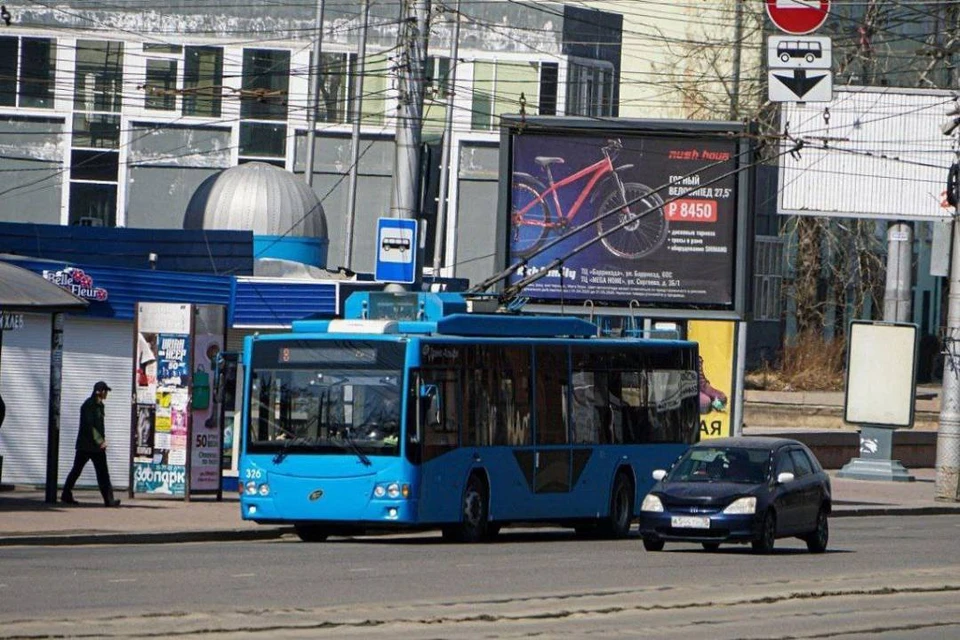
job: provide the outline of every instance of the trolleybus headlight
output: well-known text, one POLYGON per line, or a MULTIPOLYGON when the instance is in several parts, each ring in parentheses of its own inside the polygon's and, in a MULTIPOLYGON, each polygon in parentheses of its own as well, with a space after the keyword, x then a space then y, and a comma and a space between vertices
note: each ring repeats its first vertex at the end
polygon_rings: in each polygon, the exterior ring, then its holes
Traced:
POLYGON ((374 491, 374 496, 378 498, 384 497, 386 493, 386 488, 382 485, 376 485, 374 491))
POLYGON ((257 490, 256 483, 253 481, 248 481, 245 486, 247 495, 255 495, 257 490))
POLYGON ((400 485, 397 483, 392 483, 387 486, 386 491, 388 497, 393 498, 398 498, 400 495, 400 485))
POLYGON ((722 512, 726 514, 754 514, 756 511, 756 497, 744 497, 736 500, 726 507, 722 512))
POLYGON ((270 492, 269 484, 264 483, 259 486, 259 490, 258 491, 261 496, 267 496, 270 492))
POLYGON ((641 511, 654 512, 663 512, 663 505, 659 497, 649 493, 644 499, 641 507, 641 511))

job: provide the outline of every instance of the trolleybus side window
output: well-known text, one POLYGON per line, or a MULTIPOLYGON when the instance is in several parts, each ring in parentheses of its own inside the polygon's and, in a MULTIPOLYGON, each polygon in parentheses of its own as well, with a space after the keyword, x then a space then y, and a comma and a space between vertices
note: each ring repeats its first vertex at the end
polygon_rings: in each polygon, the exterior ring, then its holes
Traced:
POLYGON ((563 444, 568 442, 567 396, 569 387, 568 376, 568 351, 566 347, 546 346, 536 348, 536 408, 537 444, 563 444))
POLYGON ((458 447, 461 399, 458 371, 452 369, 424 370, 422 377, 422 387, 425 387, 423 421, 423 461, 427 461, 458 447))

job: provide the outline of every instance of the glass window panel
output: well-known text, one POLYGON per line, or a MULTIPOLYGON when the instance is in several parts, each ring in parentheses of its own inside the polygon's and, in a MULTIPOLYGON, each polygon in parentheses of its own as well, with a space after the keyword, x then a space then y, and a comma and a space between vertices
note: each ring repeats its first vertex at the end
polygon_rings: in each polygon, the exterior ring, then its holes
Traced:
POLYGON ((145 108, 159 110, 174 110, 176 106, 177 60, 152 59, 147 61, 145 95, 145 108))
POLYGON ((178 54, 182 53, 183 49, 182 45, 177 45, 162 43, 143 43, 143 51, 146 53, 157 53, 178 54))
POLYGON ((515 114, 520 112, 520 96, 524 95, 527 113, 531 113, 538 103, 539 81, 539 67, 537 63, 533 62, 512 63, 498 62, 496 67, 495 100, 494 114, 498 116, 506 113, 515 114))
POLYGON ((242 122, 240 126, 239 145, 239 155, 246 156, 284 157, 286 153, 286 126, 282 124, 258 123, 242 122))
POLYGON ((182 101, 182 112, 184 116, 219 117, 221 113, 223 50, 219 47, 186 47, 184 67, 184 91, 182 101))
POLYGON ((82 183, 72 182, 70 188, 69 221, 71 225, 80 225, 114 227, 116 223, 116 208, 117 188, 115 184, 82 183))
POLYGON ((472 95, 471 129, 490 129, 492 122, 492 114, 494 91, 494 64, 487 62, 474 62, 474 75, 472 95))
POLYGON ((343 53, 327 53, 321 55, 318 110, 317 121, 321 122, 338 123, 347 122, 348 118, 347 110, 349 103, 348 55, 343 53))
POLYGON ((537 442, 541 444, 565 443, 567 439, 567 397, 569 388, 568 375, 567 348, 563 347, 538 347, 536 351, 536 424, 537 442))
POLYGON ((87 180, 116 182, 118 178, 119 153, 114 151, 99 151, 74 149, 71 153, 71 180, 87 180))
POLYGON ((388 85, 389 71, 389 64, 387 55, 377 55, 367 59, 363 80, 363 87, 361 111, 363 124, 383 124, 386 107, 386 93, 388 85))
POLYGON ((20 64, 20 106, 24 107, 53 109, 54 105, 56 46, 55 41, 47 38, 23 38, 22 42, 20 64))
POLYGON ((16 106, 17 80, 18 38, 14 37, 0 37, 0 106, 16 106))
POLYGON ((81 111, 107 111, 120 112, 122 104, 122 70, 123 58, 122 43, 118 42, 77 40, 76 49, 76 64, 74 109, 81 111))
POLYGON ((73 147, 104 148, 118 148, 120 133, 120 116, 75 113, 73 120, 73 147))
POLYGON ((559 67, 557 63, 541 63, 540 68, 539 107, 539 115, 556 115, 557 111, 558 81, 558 69, 559 67))
POLYGON ((243 72, 241 104, 241 117, 252 119, 285 120, 287 116, 287 108, 290 62, 290 52, 281 50, 245 49, 243 56, 243 72))

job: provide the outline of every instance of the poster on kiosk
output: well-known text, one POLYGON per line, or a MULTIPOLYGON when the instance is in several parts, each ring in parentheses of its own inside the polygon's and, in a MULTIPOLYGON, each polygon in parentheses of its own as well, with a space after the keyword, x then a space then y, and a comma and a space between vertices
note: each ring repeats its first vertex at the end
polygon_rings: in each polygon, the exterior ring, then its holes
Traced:
POLYGON ((225 340, 225 309, 220 305, 141 302, 137 304, 136 349, 134 356, 134 389, 131 479, 131 493, 150 494, 188 498, 192 494, 215 493, 220 497, 220 414, 211 388, 213 363, 225 340))

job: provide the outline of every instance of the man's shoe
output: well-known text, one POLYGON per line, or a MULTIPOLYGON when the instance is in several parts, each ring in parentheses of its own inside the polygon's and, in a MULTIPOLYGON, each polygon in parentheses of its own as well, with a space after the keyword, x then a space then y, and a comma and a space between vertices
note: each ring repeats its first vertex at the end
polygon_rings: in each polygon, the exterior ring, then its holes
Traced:
POLYGON ((111 500, 106 502, 105 505, 107 507, 119 507, 121 503, 120 499, 113 499, 111 500))
POLYGON ((64 493, 61 497, 61 502, 67 504, 80 504, 71 494, 64 493))

